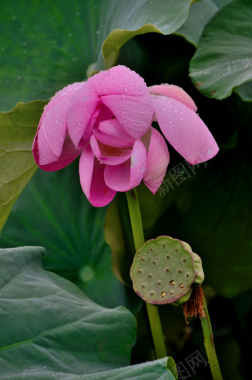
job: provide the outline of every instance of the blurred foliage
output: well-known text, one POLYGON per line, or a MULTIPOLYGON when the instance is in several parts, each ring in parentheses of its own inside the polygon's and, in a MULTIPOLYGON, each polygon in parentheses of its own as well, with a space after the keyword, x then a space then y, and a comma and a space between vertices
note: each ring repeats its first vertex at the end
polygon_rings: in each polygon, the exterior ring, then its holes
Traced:
MULTIPOLYGON (((112 63, 120 50, 117 63, 127 66, 141 75, 148 85, 167 83, 179 85, 192 96, 198 107, 198 112, 213 134, 220 147, 218 156, 205 164, 190 167, 170 145, 171 162, 164 183, 154 197, 143 184, 138 189, 146 240, 164 234, 187 241, 202 258, 206 276, 205 289, 214 331, 215 342, 224 378, 228 380, 250 379, 251 325, 252 250, 251 169, 252 114, 251 99, 251 51, 252 42, 251 23, 252 2, 248 0, 203 0, 192 5, 186 22, 187 8, 180 14, 175 26, 165 22, 165 8, 153 15, 153 24, 161 33, 139 34, 127 41, 127 33, 111 34, 106 43, 121 35, 122 40, 116 42, 117 49, 112 50, 111 62, 108 45, 108 65, 112 63), (248 67, 232 64, 232 60, 240 60, 248 67), (221 101, 213 98, 229 96, 221 101), (194 86, 189 76, 190 69, 193 78, 194 86), (180 176, 175 175, 179 168, 180 176)), ((89 205, 81 191, 75 162, 72 166, 57 173, 37 173, 16 202, 0 237, 0 246, 5 247, 34 244, 45 246, 47 250, 44 260, 45 267, 76 283, 88 296, 99 304, 108 307, 123 305, 136 314, 141 304, 132 292, 128 273, 134 253, 127 208, 124 194, 118 194, 105 215, 105 210, 94 209, 89 205), (105 238, 111 249, 105 243, 103 231, 105 221, 105 238), (128 285, 124 287, 117 279, 128 285), (111 260, 115 276, 111 269, 111 260)), ((134 14, 135 8, 126 5, 136 1, 122 1, 122 7, 114 13, 116 1, 112 0, 101 7, 99 2, 89 2, 75 3, 69 11, 65 2, 55 3, 48 8, 48 1, 41 8, 41 20, 46 16, 49 8, 51 30, 38 22, 32 35, 32 23, 22 23, 23 3, 17 7, 21 19, 12 12, 12 6, 6 4, 8 17, 16 26, 0 39, 2 45, 9 38, 16 47, 1 45, 4 50, 2 74, 5 84, 2 93, 6 105, 11 106, 17 101, 48 97, 66 84, 84 79, 89 65, 98 61, 98 66, 103 63, 101 47, 109 32, 116 28, 132 30, 140 29, 145 22, 144 17, 131 19, 123 16, 134 14)), ((206 360, 199 321, 195 320, 186 326, 181 308, 166 305, 160 309, 168 353, 185 366, 192 378, 206 380, 211 378, 208 365, 200 363, 193 373, 186 359, 196 351, 206 360)), ((145 307, 137 315, 138 325, 137 338, 132 353, 132 363, 139 363, 154 358, 145 307)), ((140 1, 138 5, 146 10, 145 5, 152 2, 140 1)), ((167 9, 178 1, 166 1, 167 9)), ((30 19, 38 15, 30 10, 30 19)), ((7 17, 3 12, 1 18, 7 17)))

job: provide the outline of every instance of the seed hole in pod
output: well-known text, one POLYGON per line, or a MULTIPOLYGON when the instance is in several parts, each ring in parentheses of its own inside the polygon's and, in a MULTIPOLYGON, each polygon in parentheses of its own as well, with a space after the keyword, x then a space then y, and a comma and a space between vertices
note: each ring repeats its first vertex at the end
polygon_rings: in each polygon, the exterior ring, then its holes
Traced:
POLYGON ((158 280, 157 283, 160 287, 161 286, 163 282, 162 280, 158 280))
POLYGON ((182 263, 186 263, 187 262, 186 258, 184 258, 180 261, 182 261, 182 263))
POLYGON ((141 285, 142 289, 145 289, 146 288, 146 284, 144 283, 141 285))
POLYGON ((187 277, 185 278, 187 278, 191 277, 190 276, 187 272, 185 276, 187 277))
POLYGON ((167 245, 166 244, 162 244, 161 248, 162 248, 163 251, 167 250, 167 245))
POLYGON ((151 273, 149 273, 148 276, 148 278, 151 278, 149 279, 153 278, 153 274, 151 273))
POLYGON ((140 276, 144 274, 144 270, 143 269, 139 269, 137 272, 140 276))
POLYGON ((145 263, 147 262, 147 258, 143 256, 142 258, 141 256, 141 260, 144 264, 145 263))
POLYGON ((162 297, 165 297, 166 293, 163 291, 161 294, 162 297))
POLYGON ((175 281, 173 280, 171 280, 170 283, 173 287, 175 285, 175 281))
POLYGON ((184 285, 182 283, 178 286, 182 289, 184 288, 184 285))
POLYGON ((157 260, 152 260, 152 264, 153 266, 157 266, 158 263, 157 260))
POLYGON ((174 297, 174 292, 170 292, 170 296, 173 297, 174 297))
POLYGON ((170 268, 166 267, 165 270, 166 273, 170 273, 170 268))
POLYGON ((150 253, 155 253, 156 252, 155 248, 151 247, 153 248, 150 248, 150 253))
POLYGON ((179 255, 179 252, 177 248, 174 249, 174 254, 177 255, 179 255))
POLYGON ((182 272, 179 268, 178 273, 179 274, 183 273, 182 272))
POLYGON ((150 292, 150 296, 155 296, 156 293, 155 290, 153 290, 150 292))

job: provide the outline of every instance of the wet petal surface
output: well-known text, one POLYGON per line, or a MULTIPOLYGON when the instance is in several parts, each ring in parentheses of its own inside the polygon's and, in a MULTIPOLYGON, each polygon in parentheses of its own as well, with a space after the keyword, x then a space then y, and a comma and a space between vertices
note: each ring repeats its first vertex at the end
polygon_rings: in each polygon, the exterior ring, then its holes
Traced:
POLYGON ((95 157, 93 153, 89 144, 83 149, 80 159, 79 166, 79 170, 80 180, 83 191, 91 204, 96 207, 101 207, 106 205, 111 202, 117 192, 108 187, 104 180, 104 172, 106 165, 100 163, 95 157))
POLYGON ((155 129, 151 127, 151 135, 149 147, 147 156, 146 169, 143 180, 145 184, 150 190, 154 195, 161 184, 166 173, 167 168, 170 160, 170 157, 166 142, 161 134, 155 129))
POLYGON ((115 166, 111 166, 107 165, 105 169, 104 175, 105 181, 109 187, 116 191, 120 191, 122 192, 130 190, 139 185, 143 178, 145 170, 146 165, 147 153, 146 149, 143 143, 139 140, 137 140, 134 145, 131 157, 130 159, 120 165, 115 166))
POLYGON ((174 99, 158 95, 152 95, 156 116, 158 122, 162 132, 170 144, 190 163, 194 165, 195 164, 209 160, 217 154, 219 149, 215 140, 205 124, 197 114, 183 104, 174 99))

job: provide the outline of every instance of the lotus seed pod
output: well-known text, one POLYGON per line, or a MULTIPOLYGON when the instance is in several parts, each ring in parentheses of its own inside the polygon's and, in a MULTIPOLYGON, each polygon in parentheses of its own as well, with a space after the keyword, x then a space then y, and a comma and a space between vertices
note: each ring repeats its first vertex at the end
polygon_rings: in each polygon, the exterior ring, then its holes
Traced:
POLYGON ((199 256, 192 252, 191 248, 188 244, 176 239, 166 236, 161 236, 156 239, 149 240, 138 250, 135 256, 131 267, 130 274, 133 284, 134 291, 145 301, 152 304, 168 304, 172 303, 178 305, 186 302, 189 298, 192 291, 192 287, 194 283, 200 284, 203 280, 204 276, 199 256))

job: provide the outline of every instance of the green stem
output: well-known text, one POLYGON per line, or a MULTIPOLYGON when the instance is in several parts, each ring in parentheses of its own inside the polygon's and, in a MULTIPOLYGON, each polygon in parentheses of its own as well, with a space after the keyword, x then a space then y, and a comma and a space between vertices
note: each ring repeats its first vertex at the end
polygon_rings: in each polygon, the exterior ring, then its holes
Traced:
MULTIPOLYGON (((131 223, 134 242, 136 251, 138 251, 145 242, 144 236, 141 215, 136 188, 126 193, 129 211, 131 223)), ((165 346, 164 341, 161 323, 157 306, 152 304, 146 303, 149 320, 153 339, 156 356, 157 359, 165 357, 167 355, 165 346)))
POLYGON ((208 311, 206 302, 204 297, 204 307, 205 317, 201 317, 201 323, 203 332, 204 340, 205 347, 212 374, 214 380, 223 380, 218 360, 215 349, 213 335, 211 323, 208 311))

